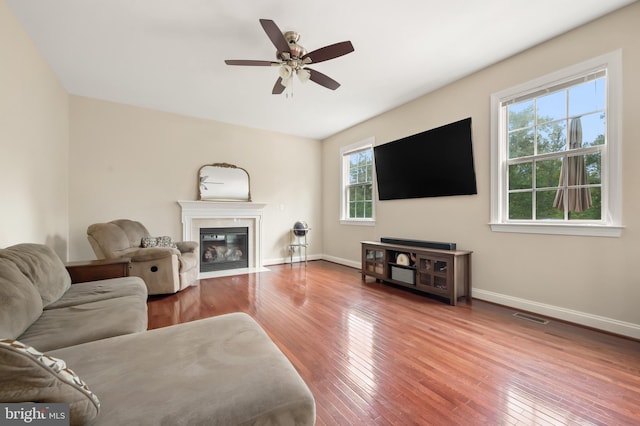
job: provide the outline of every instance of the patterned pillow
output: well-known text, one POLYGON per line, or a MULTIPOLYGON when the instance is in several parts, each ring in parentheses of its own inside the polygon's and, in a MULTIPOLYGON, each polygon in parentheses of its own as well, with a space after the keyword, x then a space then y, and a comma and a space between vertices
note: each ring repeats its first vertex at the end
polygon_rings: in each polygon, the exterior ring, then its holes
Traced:
POLYGON ((154 237, 143 237, 141 243, 141 247, 146 248, 152 247, 156 247, 157 245, 157 239, 154 237))
POLYGON ((162 236, 157 238, 157 246, 160 247, 166 247, 175 248, 176 246, 174 242, 173 244, 171 237, 167 236, 162 236))
POLYGON ((144 248, 157 247, 163 247, 176 248, 176 244, 172 242, 171 237, 167 236, 163 236, 159 237, 146 237, 142 238, 141 246, 144 248))
POLYGON ((1 339, 0 344, 0 401, 10 403, 31 402, 69 403, 70 424, 85 424, 97 416, 99 412, 100 403, 97 397, 82 380, 71 369, 67 368, 66 363, 62 360, 40 352, 33 348, 11 339, 1 339))

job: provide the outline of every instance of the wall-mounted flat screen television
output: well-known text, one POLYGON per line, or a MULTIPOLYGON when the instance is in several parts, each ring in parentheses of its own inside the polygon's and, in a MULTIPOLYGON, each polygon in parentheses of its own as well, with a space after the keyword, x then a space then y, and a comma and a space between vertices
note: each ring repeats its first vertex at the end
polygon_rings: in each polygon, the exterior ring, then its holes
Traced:
POLYGON ((379 199, 384 200, 478 194, 477 193, 471 134, 471 117, 456 122, 374 147, 374 156, 379 199))

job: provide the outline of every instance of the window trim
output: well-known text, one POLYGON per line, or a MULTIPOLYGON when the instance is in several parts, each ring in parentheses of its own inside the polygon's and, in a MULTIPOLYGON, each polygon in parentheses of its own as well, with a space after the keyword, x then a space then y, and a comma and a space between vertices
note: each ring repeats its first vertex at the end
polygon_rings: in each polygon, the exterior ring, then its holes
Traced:
POLYGON ((490 227, 495 232, 533 233, 546 234, 620 237, 623 228, 622 221, 622 159, 621 155, 622 135, 622 50, 614 51, 546 75, 516 86, 491 94, 491 216, 490 227), (600 68, 607 68, 607 92, 606 97, 607 123, 607 149, 603 157, 603 187, 602 220, 597 223, 524 221, 508 220, 506 212, 507 178, 506 161, 507 157, 506 146, 502 138, 506 130, 506 110, 503 105, 507 100, 533 94, 548 87, 570 82, 581 75, 594 71, 600 68))
POLYGON ((372 218, 347 218, 346 188, 345 181, 348 175, 348 168, 345 160, 345 156, 354 152, 369 149, 373 150, 375 139, 374 137, 369 137, 365 139, 347 146, 341 147, 340 152, 340 224, 346 225, 375 226, 375 207, 377 196, 377 191, 375 175, 375 159, 372 157, 372 218))

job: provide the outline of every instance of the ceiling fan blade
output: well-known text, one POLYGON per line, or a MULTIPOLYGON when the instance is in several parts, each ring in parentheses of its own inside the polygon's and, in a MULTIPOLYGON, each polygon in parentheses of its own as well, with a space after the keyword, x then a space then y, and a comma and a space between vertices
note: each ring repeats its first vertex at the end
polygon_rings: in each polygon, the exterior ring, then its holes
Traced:
POLYGON ((301 58, 303 61, 308 58, 312 61, 309 63, 316 63, 328 60, 339 57, 345 55, 354 51, 354 47, 350 41, 345 41, 323 47, 319 49, 315 50, 304 55, 301 58))
POLYGON ((309 68, 305 68, 305 70, 309 71, 310 75, 309 79, 320 85, 332 90, 336 90, 341 84, 326 75, 314 70, 309 68))
POLYGON ((264 30, 273 44, 276 48, 278 52, 290 52, 289 44, 287 42, 282 32, 273 20, 264 19, 260 19, 260 22, 264 30))
POLYGON ((271 61, 253 60, 225 60, 226 65, 232 65, 255 66, 275 66, 280 65, 280 63, 271 61))
POLYGON ((280 83, 282 83, 282 79, 283 78, 279 77, 276 82, 272 90, 272 94, 280 94, 284 92, 285 88, 285 86, 280 83))

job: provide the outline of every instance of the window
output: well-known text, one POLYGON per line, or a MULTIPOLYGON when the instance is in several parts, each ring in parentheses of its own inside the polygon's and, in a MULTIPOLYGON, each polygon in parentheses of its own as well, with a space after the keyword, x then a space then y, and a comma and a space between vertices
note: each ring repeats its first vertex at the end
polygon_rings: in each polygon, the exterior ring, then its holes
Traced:
POLYGON ((504 91, 492 95, 492 225, 493 231, 618 236, 621 230, 621 174, 619 118, 620 114, 621 52, 615 52, 504 91))
POLYGON ((342 184, 341 219, 342 223, 369 224, 373 224, 374 216, 373 151, 373 137, 361 142, 341 149, 342 165, 342 184))

